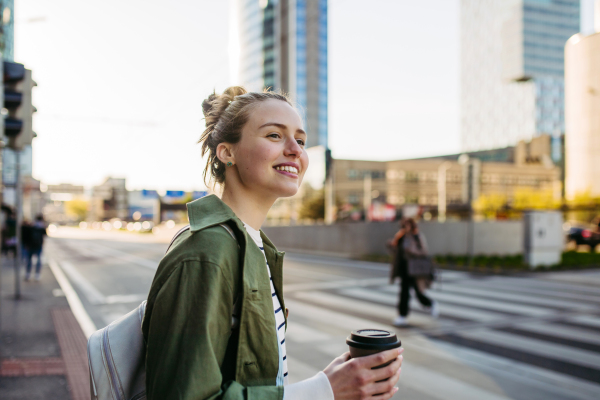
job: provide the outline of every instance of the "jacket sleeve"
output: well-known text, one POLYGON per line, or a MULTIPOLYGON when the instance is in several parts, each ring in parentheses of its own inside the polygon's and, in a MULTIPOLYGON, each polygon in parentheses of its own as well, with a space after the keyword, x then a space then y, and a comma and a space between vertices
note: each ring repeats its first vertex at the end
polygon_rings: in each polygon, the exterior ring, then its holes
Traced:
POLYGON ((234 292, 232 283, 227 280, 219 266, 215 264, 193 260, 183 262, 171 273, 156 296, 150 316, 147 339, 146 372, 147 400, 197 400, 212 399, 235 400, 282 400, 283 388, 273 387, 245 387, 236 382, 223 382, 221 371, 230 334, 234 292))

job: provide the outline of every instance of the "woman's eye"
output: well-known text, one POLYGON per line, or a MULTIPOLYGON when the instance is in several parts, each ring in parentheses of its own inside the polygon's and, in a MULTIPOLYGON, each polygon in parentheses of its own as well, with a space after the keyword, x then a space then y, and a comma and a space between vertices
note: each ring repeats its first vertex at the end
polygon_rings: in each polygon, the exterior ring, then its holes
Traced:
POLYGON ((298 139, 297 142, 299 145, 304 146, 305 144, 304 140, 300 139, 298 139))
POLYGON ((279 138, 281 136, 277 133, 272 133, 266 136, 269 137, 279 138))

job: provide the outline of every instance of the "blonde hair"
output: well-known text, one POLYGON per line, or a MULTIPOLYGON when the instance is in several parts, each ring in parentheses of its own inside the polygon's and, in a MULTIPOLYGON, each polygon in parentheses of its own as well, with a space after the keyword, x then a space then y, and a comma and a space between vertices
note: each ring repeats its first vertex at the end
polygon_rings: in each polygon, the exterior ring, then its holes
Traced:
POLYGON ((202 145, 202 156, 208 154, 207 164, 203 173, 204 180, 207 185, 211 181, 221 184, 225 182, 225 171, 226 167, 218 158, 216 152, 217 146, 224 142, 234 144, 240 142, 242 128, 246 123, 254 106, 258 103, 270 99, 283 101, 293 107, 288 97, 284 94, 266 90, 262 93, 254 92, 248 92, 242 86, 230 86, 220 96, 214 92, 203 101, 202 105, 206 128, 202 134, 199 141, 202 145), (209 178, 207 183, 207 174, 209 178))

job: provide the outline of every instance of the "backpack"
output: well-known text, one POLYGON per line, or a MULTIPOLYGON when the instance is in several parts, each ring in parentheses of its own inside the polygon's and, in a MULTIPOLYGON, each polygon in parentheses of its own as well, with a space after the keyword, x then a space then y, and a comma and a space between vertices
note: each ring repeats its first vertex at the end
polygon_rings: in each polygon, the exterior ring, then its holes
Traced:
MULTIPOLYGON (((141 400, 146 399, 145 354, 146 346, 141 328, 147 301, 143 301, 140 306, 104 328, 97 331, 90 336, 87 347, 89 367, 91 400, 141 400)), ((232 329, 236 328, 239 322, 238 318, 240 305, 236 298, 232 320, 232 329)), ((188 225, 180 230, 173 238, 170 243, 167 252, 178 237, 191 227, 188 225)), ((228 225, 219 224, 237 241, 235 235, 228 225)))
POLYGON ((45 232, 44 228, 41 228, 37 226, 31 226, 33 227, 29 227, 28 231, 30 248, 33 249, 38 249, 42 248, 43 244, 44 236, 45 232))

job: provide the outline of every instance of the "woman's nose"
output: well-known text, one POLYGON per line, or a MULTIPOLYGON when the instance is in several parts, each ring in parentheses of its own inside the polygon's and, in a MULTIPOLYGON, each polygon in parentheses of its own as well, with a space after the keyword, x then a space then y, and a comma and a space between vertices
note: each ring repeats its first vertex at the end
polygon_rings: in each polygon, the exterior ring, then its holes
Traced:
POLYGON ((289 156, 294 156, 299 157, 303 150, 303 148, 299 145, 295 139, 291 139, 293 140, 288 141, 285 148, 284 155, 289 156))

